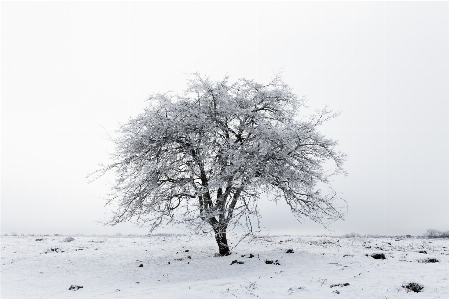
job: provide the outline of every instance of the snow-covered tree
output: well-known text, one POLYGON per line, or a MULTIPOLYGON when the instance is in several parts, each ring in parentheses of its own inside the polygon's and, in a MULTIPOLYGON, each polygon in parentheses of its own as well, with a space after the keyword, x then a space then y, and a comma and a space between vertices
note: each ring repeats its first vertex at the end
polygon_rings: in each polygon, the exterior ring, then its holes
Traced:
POLYGON ((345 155, 335 149, 337 143, 319 133, 316 128, 335 115, 325 109, 306 119, 298 118, 304 107, 304 101, 296 97, 288 86, 277 76, 267 86, 250 80, 241 79, 231 84, 227 78, 218 82, 213 82, 196 74, 188 83, 188 87, 183 95, 157 94, 150 97, 148 106, 143 113, 121 126, 115 140, 116 150, 112 157, 113 163, 105 166, 99 171, 101 175, 113 170, 117 179, 108 203, 118 206, 110 224, 132 221, 155 228, 162 224, 173 222, 189 223, 202 230, 208 227, 214 232, 220 255, 228 255, 230 251, 226 236, 227 228, 245 218, 257 216, 257 201, 269 193, 275 200, 284 199, 292 211, 299 218, 306 217, 321 223, 342 218, 342 213, 335 206, 336 193, 332 191, 324 193, 320 189, 328 184, 330 175, 344 172, 342 165, 345 155), (323 164, 332 161, 332 171, 326 170, 323 164))

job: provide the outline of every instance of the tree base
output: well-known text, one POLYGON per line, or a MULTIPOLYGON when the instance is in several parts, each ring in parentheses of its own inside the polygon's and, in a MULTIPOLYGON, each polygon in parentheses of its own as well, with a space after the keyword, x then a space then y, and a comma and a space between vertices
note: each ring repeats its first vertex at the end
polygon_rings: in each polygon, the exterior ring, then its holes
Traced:
POLYGON ((228 256, 232 254, 233 253, 229 251, 228 253, 223 254, 223 255, 219 253, 215 253, 214 256, 215 257, 219 257, 228 256))
POLYGON ((219 248, 219 255, 222 256, 227 256, 231 254, 231 252, 227 243, 226 232, 221 231, 216 233, 215 236, 216 241, 219 248))

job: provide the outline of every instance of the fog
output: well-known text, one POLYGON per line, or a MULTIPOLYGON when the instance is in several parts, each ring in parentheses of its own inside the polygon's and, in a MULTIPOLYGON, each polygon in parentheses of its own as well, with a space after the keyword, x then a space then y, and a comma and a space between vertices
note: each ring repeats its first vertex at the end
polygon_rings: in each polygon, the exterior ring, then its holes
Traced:
MULTIPOLYGON (((352 232, 376 234, 422 234, 429 228, 448 230, 449 186, 449 2, 109 2, 1 2, 1 233, 122 234, 132 233, 145 234, 147 230, 128 223, 108 228, 100 224, 108 219, 111 210, 103 205, 114 178, 104 179, 90 183, 86 176, 97 169, 100 162, 107 163, 114 146, 108 139, 122 123, 141 112, 150 93, 183 90, 190 73, 198 72, 218 81, 228 74, 232 80, 244 77, 265 83, 278 72, 299 97, 306 97, 311 110, 327 106, 342 114, 321 129, 326 135, 339 141, 339 149, 349 155, 345 167, 349 176, 334 177, 333 187, 346 200, 348 207, 346 220, 337 222, 326 228, 309 221, 297 222, 283 202, 276 204, 265 199, 260 200, 262 232, 281 234, 343 234, 352 232)), ((183 231, 178 228, 169 227, 158 232, 183 231)))

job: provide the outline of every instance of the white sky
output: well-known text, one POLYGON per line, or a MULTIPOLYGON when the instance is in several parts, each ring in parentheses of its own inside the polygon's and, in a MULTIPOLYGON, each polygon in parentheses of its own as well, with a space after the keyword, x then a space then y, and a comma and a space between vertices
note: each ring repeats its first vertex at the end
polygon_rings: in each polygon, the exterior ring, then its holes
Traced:
MULTIPOLYGON (((233 79, 244 77, 266 83, 275 73, 282 70, 284 81, 292 87, 298 96, 307 96, 311 107, 318 108, 327 105, 343 114, 322 129, 327 135, 340 141, 340 149, 348 154, 346 166, 349 176, 335 179, 334 188, 342 194, 349 206, 347 220, 330 226, 337 233, 421 234, 430 228, 449 230, 449 46, 449 2, 173 2, 1 2, 1 233, 8 233, 147 233, 128 224, 112 228, 96 223, 107 219, 104 198, 109 189, 103 180, 89 185, 85 175, 97 169, 97 163, 106 162, 112 148, 106 137, 122 123, 142 110, 149 94, 171 90, 182 91, 189 73, 198 72, 218 80, 227 74, 233 79)), ((328 232, 320 226, 309 222, 298 224, 285 206, 264 201, 260 203, 265 232, 306 234, 328 232)))

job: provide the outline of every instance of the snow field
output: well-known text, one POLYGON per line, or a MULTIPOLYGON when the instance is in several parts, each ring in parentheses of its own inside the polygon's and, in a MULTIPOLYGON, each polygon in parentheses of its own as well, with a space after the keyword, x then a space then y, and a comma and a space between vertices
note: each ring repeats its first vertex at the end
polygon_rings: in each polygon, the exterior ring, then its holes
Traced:
POLYGON ((202 298, 334 298, 425 298, 449 298, 449 239, 345 238, 325 237, 272 236, 244 240, 234 249, 231 256, 213 257, 218 250, 213 238, 196 236, 104 237, 75 236, 73 242, 64 242, 64 236, 48 236, 39 241, 35 240, 42 237, 22 236, 1 236, 1 298, 202 298), (425 287, 420 293, 406 292, 402 285, 409 282, 417 282, 425 287), (386 259, 373 259, 371 253, 385 253, 386 259), (84 286, 76 291, 67 290, 72 285, 84 286), (430 263, 421 262, 433 257, 440 262, 430 263), (265 260, 279 261, 280 265, 266 264, 265 260), (293 249, 294 253, 285 253, 289 249, 293 249), (245 262, 231 264, 234 260, 245 262))

